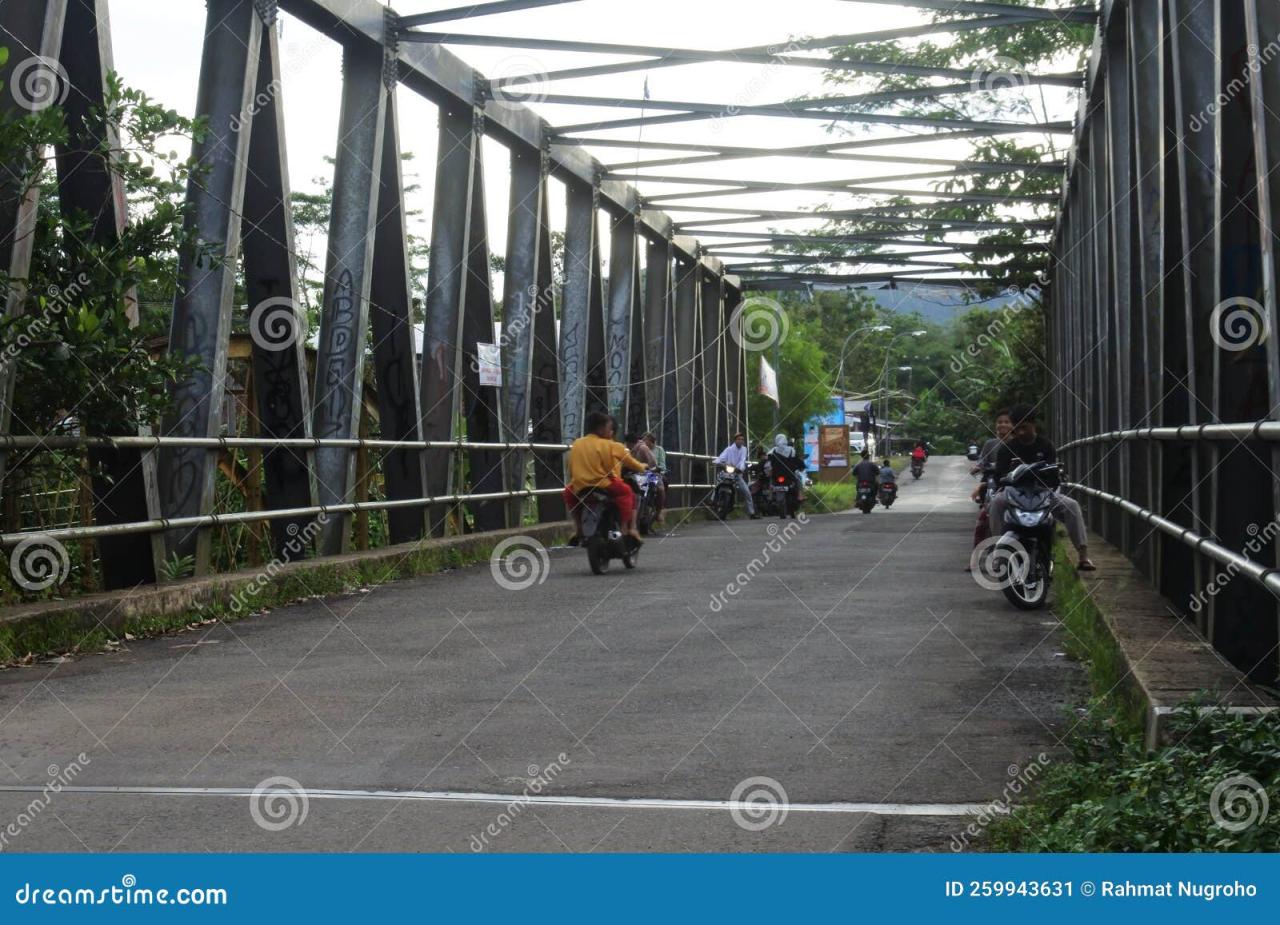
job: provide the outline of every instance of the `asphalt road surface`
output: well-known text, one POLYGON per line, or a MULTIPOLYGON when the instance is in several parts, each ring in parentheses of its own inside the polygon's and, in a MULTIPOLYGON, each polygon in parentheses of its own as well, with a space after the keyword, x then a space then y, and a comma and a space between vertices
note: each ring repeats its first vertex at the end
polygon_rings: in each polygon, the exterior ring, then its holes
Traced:
POLYGON ((0 672, 0 849, 11 851, 805 851, 948 850, 975 810, 997 798, 1043 754, 1060 759, 1067 706, 1082 697, 1081 671, 1062 655, 1061 630, 1051 612, 1022 614, 964 573, 974 515, 966 460, 934 458, 919 483, 907 478, 893 509, 812 516, 803 524, 778 521, 685 522, 645 546, 638 569, 591 576, 583 551, 568 549, 406 581, 124 646, 112 653, 0 672))

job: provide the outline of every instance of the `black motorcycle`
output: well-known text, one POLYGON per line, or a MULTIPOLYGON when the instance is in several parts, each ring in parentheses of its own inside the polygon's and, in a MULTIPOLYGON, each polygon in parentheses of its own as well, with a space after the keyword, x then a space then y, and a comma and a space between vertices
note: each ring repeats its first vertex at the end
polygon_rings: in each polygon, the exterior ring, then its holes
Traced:
POLYGON ((773 506, 780 518, 794 518, 798 507, 798 483, 796 475, 789 470, 783 469, 775 464, 774 473, 771 478, 772 500, 773 506))
POLYGON ((898 489, 896 482, 890 481, 883 481, 880 483, 878 497, 879 503, 887 509, 891 507, 896 500, 898 489))
POLYGON ((735 496, 738 490, 738 470, 736 466, 729 464, 717 465, 717 475, 713 498, 713 509, 718 519, 723 520, 728 518, 733 509, 735 496))
POLYGON ((911 473, 914 479, 918 479, 922 477, 924 470, 924 463, 923 459, 918 459, 913 457, 911 461, 910 468, 911 473))
POLYGON ((994 463, 988 462, 982 464, 980 475, 981 482, 976 500, 979 507, 985 506, 990 498, 998 489, 998 480, 996 476, 994 463))
POLYGON ((633 476, 638 489, 636 500, 637 510, 637 528, 642 535, 649 535, 658 512, 659 491, 662 484, 662 473, 656 469, 651 469, 644 472, 638 473, 633 476))
POLYGON ((1061 469, 1057 464, 1040 462, 1020 465, 1002 480, 1005 497, 1004 524, 992 524, 993 533, 1003 530, 989 550, 983 574, 999 578, 1006 598, 1017 608, 1027 610, 1039 609, 1046 605, 1053 574, 1053 550, 1056 520, 1052 512, 1053 492, 1059 481, 1061 469))
POLYGON ((876 503, 876 489, 874 483, 869 480, 859 480, 858 484, 855 504, 857 508, 865 514, 870 514, 876 503))
POLYGON ((603 490, 596 489, 589 492, 581 499, 582 511, 582 526, 588 560, 593 574, 605 574, 612 559, 620 559, 627 569, 635 568, 638 560, 639 548, 634 539, 625 535, 622 530, 617 507, 609 493, 603 490))
POLYGON ((747 466, 747 479, 753 498, 756 511, 762 516, 774 516, 777 512, 775 506, 769 478, 763 463, 753 462, 747 466))

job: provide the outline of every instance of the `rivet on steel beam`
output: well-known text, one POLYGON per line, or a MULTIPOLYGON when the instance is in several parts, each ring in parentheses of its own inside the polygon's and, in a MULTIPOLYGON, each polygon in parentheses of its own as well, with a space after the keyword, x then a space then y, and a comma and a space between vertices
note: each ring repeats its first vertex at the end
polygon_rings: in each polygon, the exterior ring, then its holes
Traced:
POLYGON ((383 83, 390 89, 395 87, 398 81, 398 65, 399 35, 401 31, 399 16, 389 7, 385 7, 383 17, 384 21, 383 40, 383 83))
POLYGON ((277 0, 254 0, 254 6, 259 18, 265 26, 269 28, 274 27, 277 20, 279 10, 277 0))

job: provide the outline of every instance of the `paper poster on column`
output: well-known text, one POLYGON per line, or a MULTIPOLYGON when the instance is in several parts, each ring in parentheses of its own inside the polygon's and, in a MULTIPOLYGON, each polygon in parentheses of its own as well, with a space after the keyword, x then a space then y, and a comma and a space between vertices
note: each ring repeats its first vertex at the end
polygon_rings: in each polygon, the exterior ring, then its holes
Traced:
POLYGON ((761 356, 758 392, 780 405, 776 373, 764 357, 761 356))
POLYGON ((479 382, 480 386, 502 387, 501 351, 499 345, 476 343, 479 382))

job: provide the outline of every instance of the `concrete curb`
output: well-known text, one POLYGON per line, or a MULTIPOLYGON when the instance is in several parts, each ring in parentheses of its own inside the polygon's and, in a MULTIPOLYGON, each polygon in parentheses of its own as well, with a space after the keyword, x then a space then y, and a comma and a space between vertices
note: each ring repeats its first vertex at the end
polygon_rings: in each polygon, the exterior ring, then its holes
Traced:
POLYGON ((1126 679, 1143 707, 1146 745, 1151 749, 1166 740, 1164 732, 1168 717, 1178 705, 1202 691, 1230 713, 1253 715, 1270 712, 1279 706, 1273 697, 1248 683, 1240 671, 1224 659, 1197 631, 1194 624, 1177 615, 1170 604, 1151 585, 1127 557, 1096 534, 1089 533, 1089 552, 1099 571, 1077 574, 1082 586, 1100 614, 1104 627, 1115 643, 1126 667, 1126 679))
POLYGON ((59 623, 68 628, 89 631, 99 626, 114 631, 140 621, 171 621, 186 616, 196 617, 203 611, 245 613, 309 596, 306 589, 314 586, 316 594, 338 593, 346 587, 420 576, 485 557, 499 543, 508 538, 529 537, 549 547, 565 539, 572 530, 571 522, 567 521, 504 530, 433 539, 370 550, 189 579, 89 595, 69 600, 44 601, 0 609, 0 630, 19 631, 43 623, 59 623))

